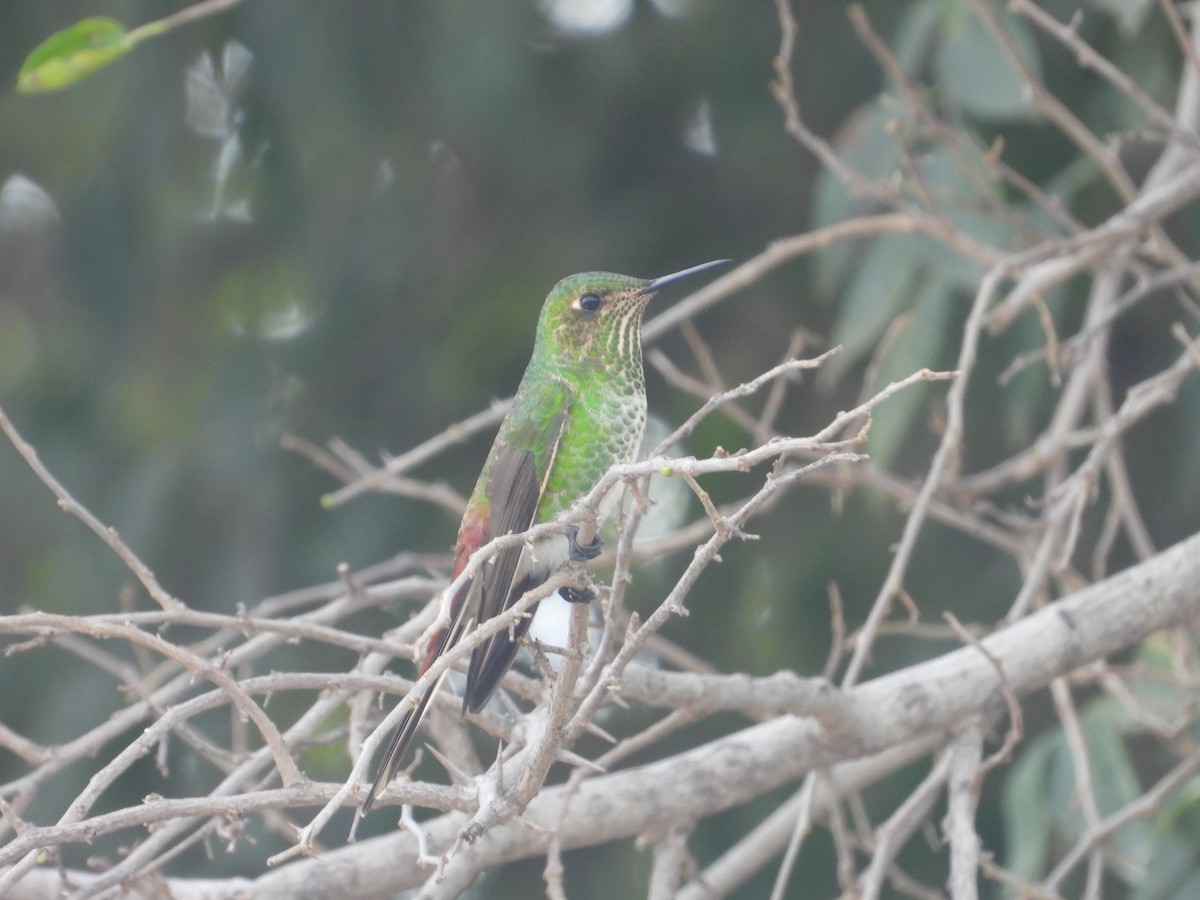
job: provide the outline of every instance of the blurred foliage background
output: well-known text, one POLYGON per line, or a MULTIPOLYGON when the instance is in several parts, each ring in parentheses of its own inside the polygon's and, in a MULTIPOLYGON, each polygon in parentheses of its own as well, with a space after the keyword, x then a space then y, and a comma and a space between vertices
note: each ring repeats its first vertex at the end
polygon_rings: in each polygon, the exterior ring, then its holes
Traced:
MULTIPOLYGON (((363 567, 404 550, 446 552, 458 522, 443 509, 376 495, 327 511, 319 499, 336 485, 278 442, 286 432, 320 443, 336 435, 366 453, 402 451, 513 390, 528 357, 541 298, 561 275, 598 268, 651 276, 717 257, 749 258, 775 239, 860 212, 790 138, 768 89, 780 34, 773 4, 696 0, 553 0, 494 3, 258 0, 153 41, 63 94, 17 96, 11 83, 26 54, 50 33, 90 14, 137 24, 180 9, 177 1, 59 2, 0 7, 0 341, 0 401, 60 481, 147 560, 166 588, 196 607, 222 610, 333 577, 337 562, 363 567)), ((899 237, 866 259, 832 254, 790 264, 696 321, 731 384, 783 357, 795 328, 848 348, 833 370, 792 395, 779 427, 803 435, 855 401, 869 355, 892 320, 912 310, 918 323, 883 375, 953 364, 958 328, 980 271, 917 254, 899 237)), ((760 524, 763 541, 731 547, 669 634, 723 671, 819 673, 829 646, 828 583, 838 583, 852 624, 868 610, 902 521, 898 510, 863 493, 831 505, 828 491, 805 487, 760 524)), ((960 0, 864 3, 877 30, 984 143, 1003 133, 1006 160, 1086 213, 1114 204, 1059 133, 1034 120, 1016 82, 960 0)), ((107 549, 70 521, 6 443, 0 445, 0 613, 24 607, 75 613, 118 609, 131 578, 107 549)), ((800 0, 796 85, 805 120, 873 175, 897 166, 878 69, 849 27, 844 4, 800 0)), ((927 617, 997 618, 1020 582, 1012 562, 948 530, 930 527, 907 584, 927 617)), ((23 733, 55 741, 122 705, 111 683, 71 677, 88 671, 65 654, 53 672, 22 656, 1 661, 0 719, 23 733)), ((1140 3, 1087 2, 1086 37, 1169 105, 1181 59, 1166 27, 1140 3)), ((1131 452, 1178 461, 1138 483, 1155 537, 1165 544, 1197 527, 1197 425, 1183 418, 1169 444, 1150 438, 1131 452)), ((982 387, 967 464, 991 463, 1041 426, 1050 390, 1042 374, 1003 394, 982 387)), ((1132 126, 1135 116, 1106 86, 1025 27, 1014 34, 1057 93, 1101 132, 1132 126)), ((900 475, 919 475, 935 436, 936 392, 921 391, 881 429, 876 459, 900 475)), ((1160 308, 1138 310, 1113 348, 1114 383, 1126 385, 1163 365, 1160 308)), ((469 491, 491 434, 456 448, 420 474, 469 491)), ((698 405, 649 372, 651 409, 674 424, 698 405)), ((986 788, 979 828, 992 847, 1005 846, 997 780, 986 788)), ((1015 351, 1039 344, 1033 321, 990 349, 994 376, 1015 351)), ((592 877, 612 887, 614 869, 596 858, 567 867, 582 897, 592 877)), ((677 560, 647 568, 632 597, 651 598, 683 565, 677 560)), ((715 419, 694 436, 696 453, 741 437, 715 419)), ((510 876, 511 897, 542 890, 536 861, 510 876)), ((901 860, 935 883, 941 861, 918 847, 901 860)), ((810 881, 814 896, 837 892, 831 867, 818 864, 810 881)), ((1070 285, 1052 306, 1064 327, 1078 321, 1070 285)), ((692 842, 698 854, 728 846, 730 834, 715 829, 692 842)), ((150 765, 130 796, 170 787, 150 765)), ((682 337, 671 333, 657 344, 676 360, 689 360, 682 337)), ((720 829, 746 830, 766 808, 723 819, 720 829)), ((87 774, 39 810, 51 820, 87 774)), ((876 660, 880 670, 904 662, 911 644, 890 658, 885 644, 876 660)), ((345 757, 316 763, 330 779, 345 772, 345 757)), ((257 846, 241 861, 252 872, 269 848, 257 846)), ((1077 4, 1046 4, 1063 19, 1077 4)), ((6 779, 20 765, 0 756, 6 779)))

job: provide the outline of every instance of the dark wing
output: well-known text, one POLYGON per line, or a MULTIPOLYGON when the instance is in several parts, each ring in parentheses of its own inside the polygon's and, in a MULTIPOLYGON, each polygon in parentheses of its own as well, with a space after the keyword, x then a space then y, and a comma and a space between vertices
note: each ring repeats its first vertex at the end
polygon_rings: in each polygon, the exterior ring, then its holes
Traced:
MULTIPOLYGON (((434 695, 449 672, 449 668, 426 689, 414 703, 391 736, 381 764, 369 791, 360 808, 360 816, 365 816, 370 810, 377 797, 393 779, 422 720, 434 695)), ((468 617, 468 603, 461 601, 450 626, 443 630, 440 638, 431 650, 422 673, 428 668, 431 662, 461 639, 468 617)))
MULTIPOLYGON (((549 434, 549 443, 544 472, 538 473, 534 454, 530 450, 509 444, 502 445, 492 463, 487 489, 491 504, 490 533, 493 537, 525 531, 532 525, 565 428, 567 416, 565 411, 554 418, 549 434)), ((527 632, 534 610, 530 609, 512 628, 498 632, 474 650, 469 665, 463 703, 463 711, 477 712, 488 700, 514 660, 521 639, 527 632)), ((525 548, 520 545, 501 550, 483 567, 481 596, 477 614, 478 622, 482 623, 502 613, 528 591, 544 581, 549 573, 518 573, 525 548)))
MULTIPOLYGON (((545 470, 539 478, 534 452, 505 442, 499 446, 491 464, 486 491, 491 510, 486 538, 524 531, 532 525, 565 426, 566 412, 554 417, 548 436, 545 470)), ((452 602, 453 621, 432 644, 421 671, 426 671, 435 659, 462 640, 473 608, 479 623, 498 614, 547 577, 524 577, 514 586, 524 547, 518 546, 499 551, 452 602), (477 588, 482 592, 476 603, 466 595, 477 588)), ((522 618, 511 631, 501 631, 472 652, 463 704, 464 711, 478 711, 488 700, 515 657, 521 639, 528 630, 530 617, 522 618)), ((359 812, 364 816, 395 775, 445 674, 421 694, 391 737, 381 765, 359 812)))

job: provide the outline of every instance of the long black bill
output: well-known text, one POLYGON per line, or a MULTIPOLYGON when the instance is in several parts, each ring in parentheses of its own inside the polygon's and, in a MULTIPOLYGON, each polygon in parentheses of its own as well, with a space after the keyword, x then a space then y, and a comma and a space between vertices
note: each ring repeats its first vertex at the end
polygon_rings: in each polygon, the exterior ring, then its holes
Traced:
POLYGON ((661 289, 676 282, 718 266, 725 265, 732 261, 728 259, 721 259, 700 264, 672 274, 653 279, 639 289, 638 294, 643 295, 656 292, 661 289))

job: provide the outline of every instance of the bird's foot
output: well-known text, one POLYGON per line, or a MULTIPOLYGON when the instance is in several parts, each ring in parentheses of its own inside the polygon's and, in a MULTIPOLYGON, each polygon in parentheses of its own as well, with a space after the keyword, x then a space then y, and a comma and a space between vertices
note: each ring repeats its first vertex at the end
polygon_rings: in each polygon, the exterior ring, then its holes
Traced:
POLYGON ((602 542, 598 533, 593 534, 592 540, 587 544, 581 546, 578 541, 579 525, 573 524, 567 527, 565 532, 569 543, 569 559, 578 562, 592 560, 600 554, 602 547, 602 542))
POLYGON ((560 591, 561 596, 569 603, 591 603, 596 597, 596 591, 590 588, 562 587, 560 591))

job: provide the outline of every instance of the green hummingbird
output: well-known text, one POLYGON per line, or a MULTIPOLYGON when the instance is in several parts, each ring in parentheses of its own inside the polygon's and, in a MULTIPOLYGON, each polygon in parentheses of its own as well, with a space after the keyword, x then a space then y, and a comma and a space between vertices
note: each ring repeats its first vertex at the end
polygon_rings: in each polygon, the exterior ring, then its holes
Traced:
MULTIPOLYGON (((730 260, 718 260, 650 280, 603 272, 575 274, 558 282, 546 298, 539 317, 532 357, 484 464, 458 530, 452 581, 462 572, 472 554, 495 537, 524 531, 536 524, 552 521, 592 488, 613 465, 632 461, 642 439, 647 413, 640 332, 645 307, 657 290, 730 260)), ((501 549, 451 598, 450 624, 433 637, 420 673, 467 635, 471 622, 480 623, 500 614, 570 560, 589 560, 600 552, 599 536, 580 546, 577 526, 571 525, 561 534, 529 544, 501 549)), ((512 628, 498 632, 472 651, 461 712, 478 712, 486 703, 513 662, 533 614, 532 610, 512 628)), ((440 678, 417 699, 391 737, 382 763, 360 810, 364 816, 395 774, 440 683, 440 678)), ((602 522, 618 499, 615 489, 602 501, 597 521, 602 522)), ((571 602, 590 600, 590 592, 564 592, 571 602)))

